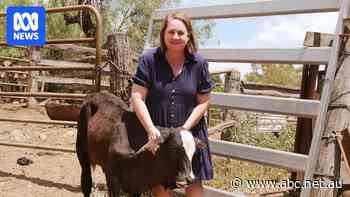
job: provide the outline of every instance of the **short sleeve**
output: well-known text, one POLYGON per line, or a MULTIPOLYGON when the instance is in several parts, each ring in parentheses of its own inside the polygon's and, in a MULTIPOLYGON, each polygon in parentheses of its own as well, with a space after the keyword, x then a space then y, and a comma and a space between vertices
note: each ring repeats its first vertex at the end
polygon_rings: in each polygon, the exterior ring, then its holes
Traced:
POLYGON ((148 88, 152 87, 151 86, 150 74, 150 70, 149 66, 146 61, 144 56, 143 56, 139 58, 139 60, 138 67, 136 72, 132 79, 135 84, 148 88))
POLYGON ((208 69, 208 62, 206 61, 200 66, 199 71, 199 76, 198 81, 199 83, 197 88, 197 92, 201 94, 209 93, 214 87, 214 84, 211 78, 211 76, 208 69))

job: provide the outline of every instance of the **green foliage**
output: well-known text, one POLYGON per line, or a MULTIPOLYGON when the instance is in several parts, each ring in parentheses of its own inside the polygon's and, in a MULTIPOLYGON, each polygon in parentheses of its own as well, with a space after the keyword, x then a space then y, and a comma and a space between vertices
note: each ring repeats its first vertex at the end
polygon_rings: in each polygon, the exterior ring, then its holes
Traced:
MULTIPOLYGON (((83 33, 78 24, 70 25, 68 27, 65 23, 65 21, 63 16, 63 12, 59 12, 61 13, 53 14, 47 14, 46 21, 46 35, 47 39, 70 39, 74 38, 85 37, 80 35, 83 34, 83 33)), ((64 4, 58 1, 49 1, 49 7, 60 7, 64 6, 64 4)), ((79 12, 69 12, 72 13, 76 14, 79 12)))
POLYGON ((238 188, 234 188, 230 183, 237 177, 243 180, 285 180, 289 177, 289 173, 285 170, 269 167, 249 162, 244 161, 225 158, 217 156, 214 156, 213 159, 215 168, 214 169, 214 179, 209 182, 207 182, 204 184, 215 188, 224 190, 232 192, 236 192, 237 191, 252 194, 260 193, 264 192, 271 191, 272 188, 261 189, 255 188, 257 189, 250 189, 243 186, 238 188))
POLYGON ((115 32, 127 32, 129 39, 131 47, 134 52, 138 53, 138 54, 142 52, 144 45, 144 39, 147 32, 148 26, 152 13, 155 9, 160 8, 162 4, 169 2, 176 2, 179 0, 148 0, 144 1, 136 0, 118 0, 117 3, 111 4, 111 0, 109 0, 109 5, 105 8, 108 14, 105 19, 107 24, 110 28, 108 33, 115 32))
MULTIPOLYGON (((5 9, 9 6, 20 6, 18 5, 24 6, 35 5, 33 4, 37 1, 33 0, 2 0, 2 2, 0 4, 0 8, 2 12, 5 12, 5 9)), ((42 4, 44 3, 44 0, 41 0, 37 3, 42 4)))
POLYGON ((249 119, 242 122, 241 121, 239 126, 232 129, 229 131, 233 132, 233 137, 231 141, 244 144, 248 144, 262 147, 275 149, 287 151, 293 151, 294 138, 295 124, 290 123, 285 127, 281 129, 279 138, 277 137, 271 132, 256 132, 256 120, 252 119, 249 119))
POLYGON ((213 92, 224 92, 224 87, 222 86, 215 86, 213 90, 213 92))
POLYGON ((289 64, 261 64, 263 65, 252 64, 252 70, 254 71, 245 75, 245 78, 247 81, 256 82, 267 84, 271 84, 287 86, 288 87, 299 88, 301 83, 302 68, 295 68, 293 65, 289 64))
POLYGON ((220 78, 220 75, 212 75, 211 77, 213 82, 216 83, 221 83, 222 82, 220 78))

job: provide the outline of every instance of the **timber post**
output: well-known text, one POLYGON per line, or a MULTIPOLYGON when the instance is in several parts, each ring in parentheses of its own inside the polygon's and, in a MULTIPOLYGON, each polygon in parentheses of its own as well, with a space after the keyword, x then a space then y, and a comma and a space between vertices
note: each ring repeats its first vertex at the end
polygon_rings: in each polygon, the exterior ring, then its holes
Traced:
MULTIPOLYGON (((240 91, 240 72, 236 70, 232 70, 231 72, 225 74, 224 91, 226 93, 239 93, 240 91)), ((236 115, 234 111, 235 110, 224 109, 223 112, 222 117, 222 121, 232 120, 233 119, 237 119, 236 115)), ((232 139, 232 132, 229 130, 226 129, 221 132, 220 140, 226 140, 231 141, 232 139)))
MULTIPOLYGON (((38 83, 36 79, 36 78, 39 74, 38 71, 29 71, 28 83, 28 87, 27 91, 31 93, 37 93, 38 91, 38 83)), ((40 63, 41 58, 40 49, 39 47, 29 47, 29 57, 30 61, 29 66, 36 66, 39 61, 40 63)), ((37 103, 34 97, 29 97, 28 100, 29 105, 32 105, 37 103)))
POLYGON ((317 160, 318 164, 316 170, 316 176, 318 173, 320 178, 315 178, 316 180, 321 178, 327 182, 335 182, 335 188, 316 188, 312 190, 311 196, 317 196, 321 197, 326 196, 338 196, 339 185, 341 185, 340 178, 340 161, 341 163, 340 148, 341 144, 338 143, 338 139, 343 137, 344 133, 345 132, 349 133, 350 119, 350 110, 349 112, 350 100, 350 58, 346 53, 346 51, 350 50, 349 43, 350 23, 349 19, 344 19, 344 34, 335 36, 341 36, 341 40, 339 56, 339 62, 335 73, 332 92, 331 95, 327 113, 326 125, 322 135, 322 139, 320 149, 320 153, 317 160))
POLYGON ((109 67, 110 65, 110 87, 109 91, 114 94, 118 96, 127 97, 130 92, 128 80, 132 77, 129 71, 129 68, 131 64, 131 50, 129 44, 128 38, 126 33, 115 33, 108 36, 108 52, 107 52, 109 67))
MULTIPOLYGON (((225 74, 224 91, 226 93, 239 93, 240 91, 240 72, 236 70, 232 70, 231 72, 225 74)), ((228 110, 226 109, 225 108, 223 115, 222 120, 225 121, 228 119, 230 119, 230 115, 228 110)))
MULTIPOLYGON (((294 152, 303 154, 308 155, 311 144, 312 138, 313 123, 313 119, 310 118, 298 117, 297 122, 295 139, 294 148, 294 152)), ((316 99, 316 87, 318 75, 319 65, 307 64, 303 66, 302 77, 300 96, 301 99, 316 99)), ((307 32, 305 39, 304 46, 306 46, 306 40, 312 40, 312 47, 321 47, 321 40, 324 36, 321 39, 321 33, 317 32, 307 32)), ((299 173, 293 172, 291 178, 294 180, 303 180, 303 173, 299 173)))

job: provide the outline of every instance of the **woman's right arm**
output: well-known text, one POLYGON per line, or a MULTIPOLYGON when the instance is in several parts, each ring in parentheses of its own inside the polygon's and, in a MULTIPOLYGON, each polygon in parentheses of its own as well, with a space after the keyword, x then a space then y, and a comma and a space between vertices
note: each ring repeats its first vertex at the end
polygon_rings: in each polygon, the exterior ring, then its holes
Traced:
POLYGON ((142 86, 135 84, 133 84, 132 89, 131 101, 131 105, 141 123, 144 127, 147 133, 149 141, 150 140, 154 140, 161 136, 158 130, 154 125, 150 116, 149 112, 145 103, 145 97, 146 99, 148 93, 148 89, 142 86))

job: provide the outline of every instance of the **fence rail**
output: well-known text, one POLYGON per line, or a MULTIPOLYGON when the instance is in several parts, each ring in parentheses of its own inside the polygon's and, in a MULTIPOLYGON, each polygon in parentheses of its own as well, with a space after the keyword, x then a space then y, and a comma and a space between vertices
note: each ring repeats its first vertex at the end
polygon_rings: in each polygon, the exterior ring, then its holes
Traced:
POLYGON ((229 62, 252 63, 283 63, 290 64, 288 63, 301 64, 327 64, 329 59, 330 49, 329 47, 310 47, 306 48, 301 48, 279 49, 223 49, 219 48, 215 49, 200 49, 199 51, 208 61, 213 62, 229 62))
POLYGON ((24 97, 30 97, 47 98, 65 98, 70 99, 68 98, 77 99, 84 99, 86 96, 86 94, 66 93, 46 93, 48 92, 40 93, 35 93, 17 92, 0 92, 0 97, 3 96, 7 96, 24 97))
POLYGON ((211 6, 191 7, 185 8, 163 9, 156 10, 153 14, 153 20, 162 20, 166 14, 176 11, 185 12, 191 19, 213 19, 224 18, 247 17, 264 16, 281 15, 309 13, 326 12, 331 12, 338 11, 340 5, 338 1, 332 0, 311 0, 307 1, 301 0, 285 0, 281 1, 273 0, 275 1, 245 3, 239 4, 215 5, 211 6))
POLYGON ((271 113, 281 114, 292 115, 300 117, 305 117, 312 118, 317 116, 319 112, 319 101, 302 99, 284 98, 275 97, 269 96, 264 96, 244 95, 240 94, 218 93, 213 93, 211 99, 211 104, 215 106, 226 107, 234 108, 234 109, 251 111, 271 113))
POLYGON ((256 162, 257 163, 268 165, 281 168, 286 169, 293 171, 304 171, 306 166, 307 155, 300 154, 282 151, 267 148, 263 148, 250 145, 242 144, 231 142, 221 141, 212 139, 208 141, 210 141, 210 145, 213 153, 217 155, 243 160, 256 162))

